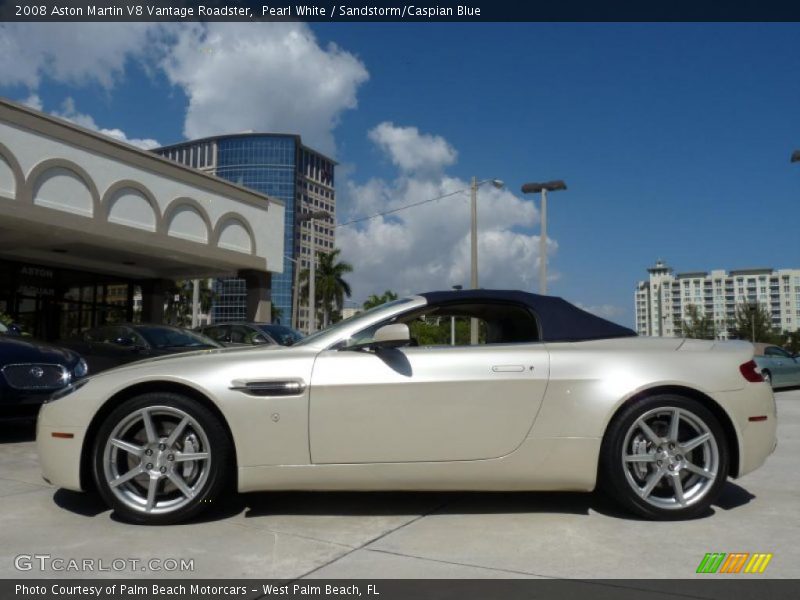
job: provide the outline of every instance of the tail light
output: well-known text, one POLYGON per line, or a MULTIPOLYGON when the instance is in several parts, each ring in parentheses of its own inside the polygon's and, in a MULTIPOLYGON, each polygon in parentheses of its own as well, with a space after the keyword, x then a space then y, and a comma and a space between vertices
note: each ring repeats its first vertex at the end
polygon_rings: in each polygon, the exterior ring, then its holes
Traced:
POLYGON ((741 373, 746 380, 750 382, 763 382, 764 380, 763 375, 756 369, 758 369, 757 365, 754 360, 750 360, 750 361, 740 365, 739 369, 741 373))

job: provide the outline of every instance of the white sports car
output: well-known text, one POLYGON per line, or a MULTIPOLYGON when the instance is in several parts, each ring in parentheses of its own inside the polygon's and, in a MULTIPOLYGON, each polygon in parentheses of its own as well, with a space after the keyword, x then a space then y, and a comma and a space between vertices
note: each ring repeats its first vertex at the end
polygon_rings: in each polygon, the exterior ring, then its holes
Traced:
POLYGON ((428 293, 393 301, 337 324, 287 348, 278 346, 218 349, 149 360, 108 371, 77 383, 45 404, 38 419, 37 443, 46 480, 73 491, 95 488, 122 518, 141 523, 173 523, 196 515, 232 483, 242 492, 267 490, 592 490, 599 484, 631 511, 653 519, 689 518, 709 509, 728 477, 739 477, 759 467, 776 446, 776 410, 772 392, 757 370, 750 343, 637 337, 634 332, 583 311, 561 299, 513 291, 472 290, 428 293))

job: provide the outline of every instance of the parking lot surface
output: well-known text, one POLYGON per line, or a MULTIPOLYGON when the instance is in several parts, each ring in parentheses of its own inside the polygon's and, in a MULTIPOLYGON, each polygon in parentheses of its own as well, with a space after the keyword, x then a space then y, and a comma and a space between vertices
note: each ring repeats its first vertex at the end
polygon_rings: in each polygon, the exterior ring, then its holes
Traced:
POLYGON ((41 480, 31 424, 0 423, 0 577, 72 577, 329 578, 691 578, 706 552, 766 552, 774 554, 764 574, 753 577, 794 578, 800 576, 800 390, 778 392, 779 446, 763 468, 737 481, 729 481, 713 511, 705 517, 685 522, 649 522, 629 516, 600 494, 544 493, 271 493, 239 495, 226 500, 197 522, 169 527, 147 527, 122 524, 95 496, 54 489, 41 480), (70 563, 50 563, 50 559, 94 560, 95 568, 111 567, 111 560, 140 561, 134 569, 100 571, 64 570, 70 563), (193 571, 163 571, 176 565, 166 559, 192 560, 193 571), (41 559, 17 559, 21 555, 49 555, 47 568, 40 570, 41 559))

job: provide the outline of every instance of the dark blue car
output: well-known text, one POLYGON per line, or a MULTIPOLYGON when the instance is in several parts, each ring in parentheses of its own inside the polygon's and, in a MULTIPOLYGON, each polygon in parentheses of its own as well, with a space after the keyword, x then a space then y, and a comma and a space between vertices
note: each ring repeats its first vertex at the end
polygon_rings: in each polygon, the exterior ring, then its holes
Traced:
POLYGON ((52 394, 61 390, 87 375, 87 364, 76 352, 27 338, 0 335, 0 418, 34 416, 42 402, 52 394))

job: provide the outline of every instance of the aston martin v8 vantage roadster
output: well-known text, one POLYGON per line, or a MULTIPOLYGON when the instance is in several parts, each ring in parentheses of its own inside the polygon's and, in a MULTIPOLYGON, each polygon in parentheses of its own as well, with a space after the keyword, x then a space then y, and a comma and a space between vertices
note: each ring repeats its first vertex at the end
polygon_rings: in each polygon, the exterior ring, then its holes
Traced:
POLYGON ((706 512, 729 477, 737 478, 759 467, 776 446, 776 410, 772 392, 753 362, 753 347, 750 343, 637 337, 633 331, 588 313, 559 298, 514 291, 472 290, 427 293, 398 299, 338 323, 287 348, 275 345, 207 350, 149 360, 107 371, 74 384, 45 404, 39 416, 37 439, 45 479, 70 490, 96 489, 119 516, 130 521, 155 524, 182 521, 198 513, 234 483, 240 492, 263 490, 593 490, 598 484, 629 510, 651 519, 686 519, 706 512))

